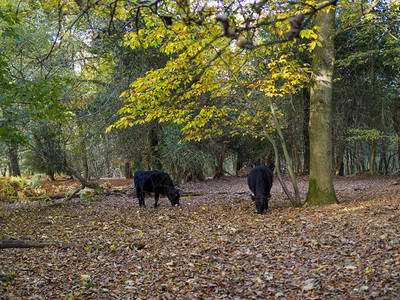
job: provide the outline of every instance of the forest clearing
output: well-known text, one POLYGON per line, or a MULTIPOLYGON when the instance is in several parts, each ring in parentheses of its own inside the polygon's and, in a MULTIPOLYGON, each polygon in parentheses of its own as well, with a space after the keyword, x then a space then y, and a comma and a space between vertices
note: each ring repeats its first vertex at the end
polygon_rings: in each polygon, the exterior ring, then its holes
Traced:
POLYGON ((205 1, 201 0, 32 0, 26 1, 0 0, 0 300, 30 299, 400 299, 400 179, 400 141, 400 0, 333 0, 298 1, 232 0, 205 1), (155 196, 144 198, 147 192, 155 192, 155 196))
MULTIPOLYGON (((260 216, 251 200, 245 178, 227 177, 199 182, 189 182, 180 186, 182 193, 180 207, 171 207, 167 198, 161 197, 159 208, 153 209, 154 197, 146 197, 146 208, 139 208, 131 180, 107 180, 107 186, 112 190, 121 189, 121 193, 82 199, 78 197, 66 202, 61 199, 50 202, 33 202, 25 204, 0 204, 0 236, 2 240, 43 241, 43 248, 6 248, 0 250, 0 299, 267 299, 271 298, 294 299, 396 299, 400 293, 400 187, 396 176, 363 176, 334 177, 335 188, 340 204, 324 206, 305 205, 301 208, 292 208, 278 183, 274 182, 269 210, 260 216)), ((303 199, 307 191, 308 177, 300 177, 298 182, 303 199)), ((62 181, 65 185, 74 181, 62 181)))

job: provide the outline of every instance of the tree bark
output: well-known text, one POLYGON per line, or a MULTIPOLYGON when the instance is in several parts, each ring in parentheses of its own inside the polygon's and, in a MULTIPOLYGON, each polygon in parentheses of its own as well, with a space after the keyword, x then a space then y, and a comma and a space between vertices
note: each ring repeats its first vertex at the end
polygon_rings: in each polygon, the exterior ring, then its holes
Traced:
POLYGON ((220 156, 219 161, 215 175, 214 174, 213 178, 220 178, 222 176, 223 168, 223 164, 226 152, 228 142, 224 140, 220 156))
POLYGON ((20 167, 19 168, 18 149, 18 145, 16 142, 12 142, 10 146, 8 154, 10 163, 10 168, 11 176, 21 176, 20 167))
POLYGON ((105 172, 105 176, 108 177, 112 177, 111 165, 109 152, 106 149, 104 152, 104 159, 105 163, 104 164, 105 172))
MULTIPOLYGON (((320 31, 318 37, 318 41, 322 45, 316 47, 313 63, 313 69, 310 98, 310 119, 309 126, 310 148, 310 166, 309 187, 307 197, 307 201, 313 205, 338 203, 333 184, 332 149, 331 123, 332 121, 332 89, 334 61, 334 45, 333 36, 335 13, 335 9, 331 8, 328 12, 319 11, 315 17, 315 25, 319 27, 320 31)), ((320 0, 319 3, 324 2, 320 0)))
POLYGON ((356 165, 357 169, 357 174, 360 174, 361 172, 360 156, 359 153, 359 142, 357 139, 355 142, 356 161, 357 167, 356 165))
POLYGON ((300 174, 300 168, 299 157, 298 157, 296 145, 293 142, 292 145, 292 154, 294 167, 294 171, 296 176, 300 174))
POLYGON ((161 170, 162 168, 162 163, 161 165, 159 146, 160 148, 159 142, 160 144, 160 137, 159 137, 161 129, 160 125, 157 123, 151 123, 150 126, 151 126, 149 134, 149 143, 150 149, 149 147, 150 155, 150 161, 151 169, 156 170, 161 170))
POLYGON ((71 167, 67 165, 65 165, 64 168, 69 174, 71 174, 77 178, 81 183, 83 188, 86 187, 94 189, 99 193, 103 194, 103 188, 98 184, 94 182, 90 182, 85 180, 80 173, 79 173, 71 167))
POLYGON ((86 142, 84 141, 81 142, 82 159, 83 177, 86 181, 89 181, 89 166, 87 153, 86 142))
POLYGON ((310 164, 310 153, 309 132, 309 128, 308 128, 310 113, 310 94, 308 89, 304 89, 303 91, 304 97, 304 104, 303 108, 304 114, 303 135, 304 143, 304 164, 303 171, 305 174, 309 174, 310 164))
POLYGON ((337 151, 336 161, 335 168, 334 172, 336 176, 343 176, 343 159, 345 148, 346 142, 341 140, 338 142, 339 144, 337 151))
MULTIPOLYGON (((373 53, 371 56, 371 109, 370 109, 372 120, 372 128, 375 128, 376 124, 376 116, 377 112, 376 105, 375 86, 376 82, 375 69, 375 63, 373 53)), ((375 168, 376 150, 376 140, 372 138, 371 143, 371 149, 370 168, 369 172, 372 176, 375 172, 375 168)))
POLYGON ((125 160, 124 169, 124 175, 126 179, 132 179, 133 177, 133 176, 131 168, 131 163, 128 159, 126 162, 125 160))
POLYGON ((376 139, 372 139, 371 142, 371 152, 370 167, 369 171, 370 175, 376 174, 375 173, 375 167, 376 149, 376 139))
POLYGON ((398 146, 398 154, 399 170, 400 168, 400 122, 398 118, 398 113, 400 110, 400 96, 397 100, 397 104, 394 109, 392 118, 393 120, 393 125, 396 132, 399 137, 398 146))
POLYGON ((302 203, 300 197, 299 189, 298 188, 297 181, 295 173, 293 169, 293 163, 291 158, 288 152, 281 127, 273 104, 270 97, 269 99, 268 97, 269 107, 270 105, 270 110, 272 114, 276 131, 280 140, 282 149, 284 154, 285 160, 287 164, 287 168, 289 175, 290 178, 292 182, 294 193, 294 201, 291 203, 296 207, 301 207, 302 203))

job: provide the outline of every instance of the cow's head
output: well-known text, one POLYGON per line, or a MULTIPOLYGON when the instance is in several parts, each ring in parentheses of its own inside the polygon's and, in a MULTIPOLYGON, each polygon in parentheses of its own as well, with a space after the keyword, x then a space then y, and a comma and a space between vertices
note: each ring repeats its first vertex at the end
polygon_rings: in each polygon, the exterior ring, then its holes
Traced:
POLYGON ((267 195, 269 196, 261 197, 255 197, 255 202, 258 214, 262 214, 267 210, 269 206, 268 207, 268 202, 271 196, 272 195, 267 195))
POLYGON ((169 189, 167 193, 167 196, 170 201, 172 206, 178 205, 179 206, 180 193, 180 189, 178 188, 172 188, 174 189, 169 189))

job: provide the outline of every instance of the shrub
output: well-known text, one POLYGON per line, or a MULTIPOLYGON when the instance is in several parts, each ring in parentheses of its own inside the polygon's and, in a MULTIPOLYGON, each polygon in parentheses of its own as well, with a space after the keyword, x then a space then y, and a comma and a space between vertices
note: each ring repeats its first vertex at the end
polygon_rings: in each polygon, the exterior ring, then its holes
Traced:
POLYGON ((0 179, 0 201, 9 202, 13 202, 17 201, 23 203, 29 202, 29 197, 32 193, 32 187, 36 187, 35 190, 40 183, 41 182, 36 179, 27 180, 21 177, 12 177, 8 178, 0 179))

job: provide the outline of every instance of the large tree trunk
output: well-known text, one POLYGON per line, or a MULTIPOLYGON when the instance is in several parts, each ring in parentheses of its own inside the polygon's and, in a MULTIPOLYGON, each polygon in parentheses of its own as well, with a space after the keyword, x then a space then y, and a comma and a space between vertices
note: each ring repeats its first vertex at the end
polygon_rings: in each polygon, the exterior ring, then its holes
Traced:
MULTIPOLYGON (((331 8, 329 13, 319 11, 315 18, 315 25, 320 27, 318 41, 322 44, 315 49, 315 57, 313 61, 313 72, 311 85, 309 134, 310 140, 310 166, 309 187, 307 197, 307 201, 313 205, 320 204, 325 204, 338 203, 333 184, 332 149, 331 123, 332 117, 332 80, 334 64, 334 42, 332 37, 334 26, 335 10, 331 8)), ((320 0, 319 3, 324 2, 320 0)))

